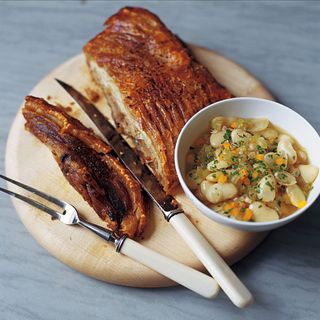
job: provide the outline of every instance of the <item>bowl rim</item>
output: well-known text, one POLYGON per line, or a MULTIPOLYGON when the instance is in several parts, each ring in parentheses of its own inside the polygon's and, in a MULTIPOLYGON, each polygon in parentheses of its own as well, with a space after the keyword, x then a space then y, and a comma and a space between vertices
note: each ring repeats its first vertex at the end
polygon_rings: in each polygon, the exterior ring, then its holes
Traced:
POLYGON ((179 149, 182 138, 189 125, 198 117, 203 113, 207 112, 207 110, 214 108, 218 105, 226 103, 241 101, 252 101, 268 103, 279 106, 288 112, 293 114, 302 122, 311 129, 320 141, 320 136, 313 126, 303 117, 296 111, 278 102, 266 99, 253 97, 236 97, 234 98, 224 99, 211 104, 200 110, 187 121, 180 132, 176 142, 174 154, 174 159, 176 172, 180 183, 185 193, 200 209, 201 213, 218 222, 221 222, 226 225, 236 225, 240 227, 250 228, 259 227, 267 227, 279 225, 280 226, 295 219, 308 209, 316 201, 320 194, 320 189, 317 190, 314 199, 309 201, 307 198, 307 203, 305 207, 299 209, 287 217, 276 220, 265 222, 250 222, 242 221, 223 216, 207 206, 197 198, 185 182, 185 179, 179 164, 179 149))

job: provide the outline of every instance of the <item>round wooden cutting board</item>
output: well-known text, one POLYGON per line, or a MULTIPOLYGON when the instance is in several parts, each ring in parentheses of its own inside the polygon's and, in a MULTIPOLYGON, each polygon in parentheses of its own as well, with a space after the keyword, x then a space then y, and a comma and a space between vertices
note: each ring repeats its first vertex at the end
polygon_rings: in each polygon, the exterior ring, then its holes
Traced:
MULTIPOLYGON (((13 200, 14 205, 23 223, 36 240, 51 254, 69 266, 85 274, 111 283, 139 287, 161 287, 174 285, 174 283, 157 273, 115 252, 114 247, 82 228, 63 225, 57 221, 52 221, 48 215, 17 200, 13 200)), ((33 136, 24 130, 24 119, 19 111, 12 125, 7 144, 6 157, 6 175, 71 203, 77 208, 81 216, 94 223, 104 225, 96 214, 82 198, 68 183, 64 177, 49 150, 33 136)), ((65 63, 46 76, 32 91, 31 95, 42 97, 53 103, 72 107, 71 115, 77 118, 87 126, 95 129, 93 124, 88 118, 57 83, 53 78, 58 78, 69 83, 92 99, 95 91, 99 96, 96 105, 110 119, 109 109, 105 100, 100 91, 91 81, 83 55, 78 55, 65 63)), ((218 224, 203 215, 196 209, 179 189, 176 196, 186 213, 201 232, 219 252, 229 264, 233 264, 246 255, 264 239, 267 233, 249 233, 232 229, 218 224)), ((269 92, 251 75, 238 65, 214 52, 198 47, 192 46, 195 55, 213 74, 220 83, 226 87, 236 96, 250 96, 273 99, 269 92)), ((149 214, 149 222, 142 238, 138 240, 144 245, 160 253, 200 270, 204 269, 195 256, 155 206, 151 206, 149 214)))

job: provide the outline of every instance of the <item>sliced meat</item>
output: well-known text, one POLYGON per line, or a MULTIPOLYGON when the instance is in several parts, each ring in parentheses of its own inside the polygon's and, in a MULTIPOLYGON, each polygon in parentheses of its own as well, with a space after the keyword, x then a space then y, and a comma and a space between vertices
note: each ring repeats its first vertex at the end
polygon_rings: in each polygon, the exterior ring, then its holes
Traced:
POLYGON ((84 198, 106 224, 107 228, 119 235, 127 235, 131 237, 140 235, 146 223, 145 205, 139 184, 115 157, 110 154, 111 149, 89 129, 84 126, 77 120, 68 115, 63 109, 49 104, 44 99, 28 96, 22 111, 26 121, 25 127, 50 149, 61 170, 68 181, 84 198))

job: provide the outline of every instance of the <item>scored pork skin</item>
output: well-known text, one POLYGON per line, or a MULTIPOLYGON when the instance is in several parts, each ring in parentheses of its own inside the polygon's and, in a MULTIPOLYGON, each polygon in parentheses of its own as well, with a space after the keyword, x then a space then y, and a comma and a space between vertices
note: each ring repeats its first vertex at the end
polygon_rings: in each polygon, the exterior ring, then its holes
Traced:
POLYGON ((178 181, 174 165, 174 148, 179 133, 189 118, 202 108, 212 103, 233 96, 219 84, 204 66, 197 62, 188 48, 179 38, 172 34, 156 15, 144 9, 125 7, 105 22, 106 29, 85 45, 84 52, 89 68, 94 79, 103 90, 111 108, 113 117, 120 130, 135 141, 136 149, 143 162, 147 163, 164 188, 168 193, 176 185, 178 181))

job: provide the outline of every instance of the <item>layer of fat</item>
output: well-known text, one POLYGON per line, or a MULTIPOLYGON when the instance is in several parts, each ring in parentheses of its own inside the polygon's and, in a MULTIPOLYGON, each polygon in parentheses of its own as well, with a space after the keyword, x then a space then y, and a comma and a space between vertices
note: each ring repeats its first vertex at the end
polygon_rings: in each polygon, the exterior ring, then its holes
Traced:
POLYGON ((136 118, 129 108, 126 107, 120 91, 115 82, 105 69, 98 66, 97 62, 90 60, 89 66, 96 81, 102 88, 112 112, 112 116, 115 122, 119 124, 124 133, 134 140, 133 142, 138 151, 143 154, 143 158, 151 158, 153 162, 147 163, 153 173, 159 177, 164 177, 163 170, 161 163, 161 159, 157 156, 158 154, 157 149, 148 135, 141 128, 136 118))

